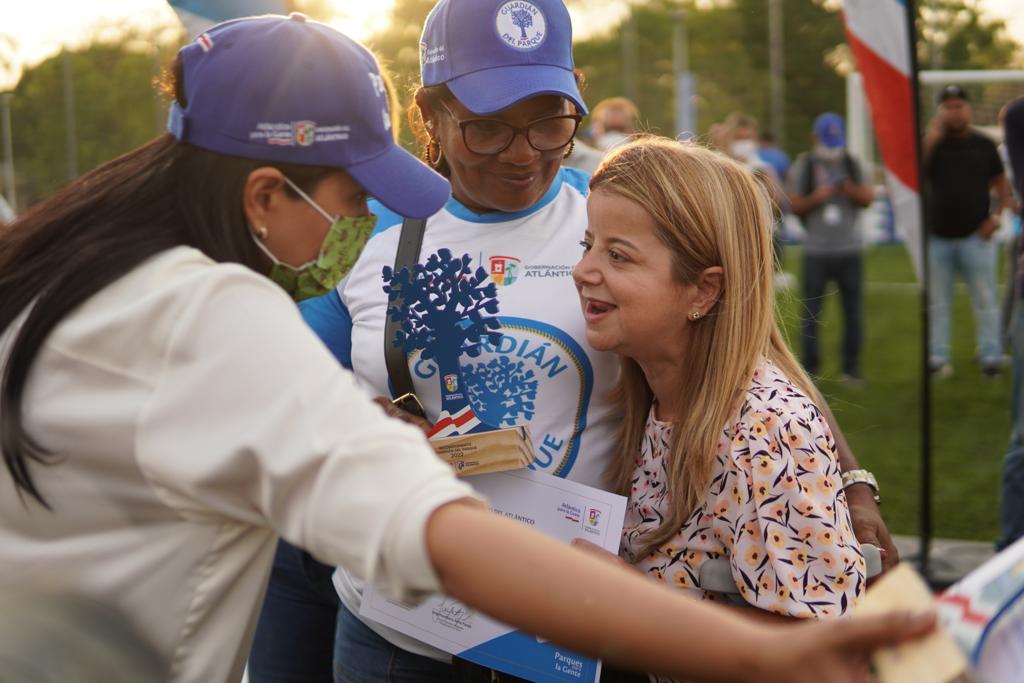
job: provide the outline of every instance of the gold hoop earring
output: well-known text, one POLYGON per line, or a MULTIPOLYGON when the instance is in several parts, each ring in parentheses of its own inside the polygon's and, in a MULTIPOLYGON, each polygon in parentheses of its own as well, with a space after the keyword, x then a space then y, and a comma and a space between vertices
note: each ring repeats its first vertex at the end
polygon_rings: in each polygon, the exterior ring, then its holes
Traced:
POLYGON ((443 157, 440 145, 436 138, 431 137, 424 151, 423 157, 427 164, 436 169, 442 164, 443 157))
POLYGON ((265 226, 261 226, 256 229, 256 235, 260 241, 265 241, 269 234, 269 229, 265 226))
POLYGON ((691 321, 696 321, 700 319, 703 315, 701 312, 697 311, 693 311, 688 316, 691 321))
POLYGON ((575 139, 573 138, 570 142, 568 148, 564 154, 563 159, 568 157, 573 153, 575 145, 575 139))

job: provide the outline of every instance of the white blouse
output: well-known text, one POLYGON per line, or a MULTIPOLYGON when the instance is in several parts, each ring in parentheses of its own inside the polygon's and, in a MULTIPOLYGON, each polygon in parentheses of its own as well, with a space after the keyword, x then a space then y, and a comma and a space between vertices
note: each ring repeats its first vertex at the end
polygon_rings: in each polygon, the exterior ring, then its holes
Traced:
MULTIPOLYGON (((54 584, 110 602, 123 610, 170 661, 168 681, 227 681, 241 678, 278 536, 307 549, 323 562, 341 565, 404 601, 440 588, 424 543, 427 517, 445 502, 473 495, 434 454, 418 429, 386 418, 304 324, 292 301, 271 281, 238 265, 215 263, 195 249, 179 247, 157 255, 87 300, 53 330, 34 361, 23 401, 26 430, 55 456, 51 467, 30 463, 30 470, 52 511, 17 493, 7 472, 0 469, 0 586, 34 583, 54 584)), ((0 336, 0 358, 5 358, 18 323, 0 336)))

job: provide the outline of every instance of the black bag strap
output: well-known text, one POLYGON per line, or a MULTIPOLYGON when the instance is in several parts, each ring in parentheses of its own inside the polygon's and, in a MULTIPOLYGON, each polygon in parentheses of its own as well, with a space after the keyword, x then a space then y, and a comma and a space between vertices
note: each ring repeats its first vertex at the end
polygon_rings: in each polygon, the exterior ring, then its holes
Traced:
MULTIPOLYGON (((397 398, 415 394, 414 388, 404 349, 394 344, 397 332, 401 329, 401 319, 393 320, 391 315, 387 313, 384 331, 384 349, 386 368, 389 376, 393 394, 397 398)), ((413 265, 418 261, 426 226, 426 220, 405 218, 402 224, 394 267, 395 274, 405 268, 412 270, 413 265)), ((400 299, 395 302, 404 311, 405 303, 400 299)))
POLYGON ((813 193, 816 184, 815 171, 815 159, 813 154, 807 154, 804 158, 802 181, 802 185, 801 192, 802 196, 807 196, 813 193))
MULTIPOLYGON (((806 196, 811 194, 816 189, 815 166, 817 162, 814 154, 808 154, 806 157, 806 164, 803 170, 802 185, 802 195, 806 196)), ((861 174, 859 168, 854 161, 852 157, 845 149, 842 159, 843 167, 847 177, 857 184, 861 184, 861 174)))
POLYGON ((845 170, 848 176, 854 183, 858 185, 862 183, 861 173, 859 168, 848 151, 844 151, 843 160, 845 170))

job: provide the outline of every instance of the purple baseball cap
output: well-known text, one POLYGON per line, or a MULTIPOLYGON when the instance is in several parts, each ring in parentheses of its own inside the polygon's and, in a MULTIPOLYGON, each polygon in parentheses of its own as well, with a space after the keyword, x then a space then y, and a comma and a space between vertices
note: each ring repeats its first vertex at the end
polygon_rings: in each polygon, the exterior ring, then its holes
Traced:
POLYGON ((813 127, 814 134, 824 147, 831 149, 845 147, 846 143, 845 138, 845 125, 844 120, 839 114, 828 112, 820 115, 816 118, 813 127))
POLYGON ((573 71, 571 19, 562 0, 440 0, 427 17, 420 43, 420 59, 423 86, 446 84, 458 100, 472 112, 483 115, 499 111, 530 97, 547 94, 561 95, 574 103, 582 114, 589 112, 579 91, 573 71))
POLYGON ((213 26, 179 51, 184 77, 185 107, 172 103, 167 129, 181 141, 210 151, 264 161, 332 167, 345 170, 386 207, 406 217, 427 218, 442 208, 450 194, 449 182, 394 142, 387 92, 375 58, 366 48, 334 29, 293 12, 289 17, 270 15, 233 20, 213 26))

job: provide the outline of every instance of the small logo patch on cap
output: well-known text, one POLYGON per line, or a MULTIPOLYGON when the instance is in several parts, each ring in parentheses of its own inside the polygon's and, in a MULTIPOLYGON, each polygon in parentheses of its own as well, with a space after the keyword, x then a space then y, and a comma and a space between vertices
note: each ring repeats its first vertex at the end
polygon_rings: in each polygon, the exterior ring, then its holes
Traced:
POLYGON ((313 145, 315 140, 316 126, 315 122, 311 121, 297 121, 293 123, 294 141, 301 146, 309 146, 313 145))
POLYGON ((513 0, 502 5, 499 9, 496 16, 496 28, 498 35, 503 42, 513 48, 520 50, 532 50, 538 48, 543 42, 546 36, 546 22, 543 12, 534 4, 525 0, 513 0))

